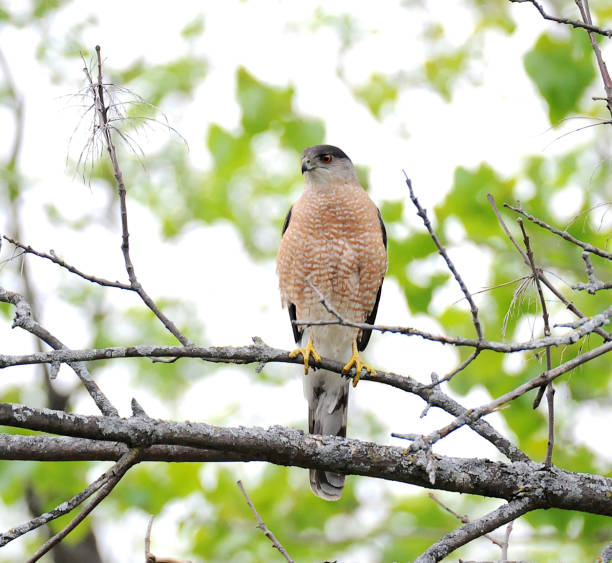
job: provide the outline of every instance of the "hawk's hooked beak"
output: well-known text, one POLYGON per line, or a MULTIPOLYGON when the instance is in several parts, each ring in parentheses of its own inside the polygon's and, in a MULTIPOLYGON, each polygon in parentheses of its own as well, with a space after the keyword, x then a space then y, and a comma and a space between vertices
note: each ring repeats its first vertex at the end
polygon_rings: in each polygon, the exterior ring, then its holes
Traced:
POLYGON ((302 160, 302 164, 301 168, 302 174, 315 168, 314 164, 312 163, 311 159, 307 158, 306 158, 302 160))

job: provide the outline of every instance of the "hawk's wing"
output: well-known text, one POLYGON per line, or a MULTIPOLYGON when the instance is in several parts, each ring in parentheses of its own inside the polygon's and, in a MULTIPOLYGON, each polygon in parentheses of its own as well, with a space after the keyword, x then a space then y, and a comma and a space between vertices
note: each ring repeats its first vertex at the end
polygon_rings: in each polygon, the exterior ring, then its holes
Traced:
MULTIPOLYGON (((288 310, 290 318, 295 341, 298 344, 301 340, 303 329, 299 326, 293 323, 296 319, 296 306, 292 303, 288 303, 288 310)), ((284 234, 288 227, 291 219, 292 207, 291 207, 288 212, 284 221, 282 231, 282 235, 284 234)))
MULTIPOLYGON (((365 320, 365 324, 374 325, 376 317, 381 294, 383 279, 382 277, 378 290, 375 303, 372 310, 365 320)), ((367 346, 371 336, 371 330, 364 330, 359 332, 357 340, 357 346, 359 351, 363 351, 367 346)), ((386 252, 387 248, 387 238, 386 229, 379 209, 378 211, 378 215, 380 223, 383 242, 386 252)), ((289 223, 287 219, 286 224, 289 223)))

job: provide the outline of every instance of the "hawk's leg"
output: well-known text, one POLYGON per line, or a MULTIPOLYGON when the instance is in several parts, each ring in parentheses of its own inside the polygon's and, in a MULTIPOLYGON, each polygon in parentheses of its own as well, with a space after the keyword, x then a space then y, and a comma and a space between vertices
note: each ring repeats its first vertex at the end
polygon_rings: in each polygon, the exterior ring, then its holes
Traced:
POLYGON ((304 373, 308 375, 309 368, 309 364, 310 356, 312 356, 314 362, 321 362, 321 357, 316 350, 314 346, 312 337, 310 337, 307 344, 305 348, 298 348, 292 351, 289 355, 290 358, 295 358, 298 354, 302 354, 304 361, 304 373))
POLYGON ((352 346, 352 356, 348 363, 343 367, 343 372, 350 373, 351 368, 355 366, 355 375, 353 378, 353 387, 355 387, 360 380, 360 376, 362 369, 364 369, 369 372, 371 376, 375 377, 377 374, 376 370, 368 364, 365 363, 361 358, 358 351, 356 341, 353 341, 352 346))

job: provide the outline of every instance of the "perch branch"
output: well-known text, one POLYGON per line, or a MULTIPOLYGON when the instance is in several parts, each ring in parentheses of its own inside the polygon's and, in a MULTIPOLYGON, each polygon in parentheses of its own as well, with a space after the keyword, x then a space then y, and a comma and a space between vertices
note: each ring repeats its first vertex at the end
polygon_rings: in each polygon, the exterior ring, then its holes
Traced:
POLYGON ((537 507, 554 507, 612 516, 612 506, 605 493, 612 490, 612 479, 597 475, 573 473, 556 467, 546 468, 534 462, 504 463, 481 459, 467 459, 431 454, 424 449, 409 453, 406 449, 334 436, 309 435, 297 430, 276 426, 267 429, 238 427, 230 428, 201 423, 155 420, 143 417, 119 418, 77 415, 49 409, 36 409, 22 405, 0 404, 0 424, 67 436, 125 443, 134 448, 165 444, 217 450, 241 454, 253 461, 262 461, 347 474, 364 475, 426 487, 512 500, 519 494, 529 498, 537 507), (435 485, 431 484, 429 473, 430 458, 434 459, 436 475, 435 485))

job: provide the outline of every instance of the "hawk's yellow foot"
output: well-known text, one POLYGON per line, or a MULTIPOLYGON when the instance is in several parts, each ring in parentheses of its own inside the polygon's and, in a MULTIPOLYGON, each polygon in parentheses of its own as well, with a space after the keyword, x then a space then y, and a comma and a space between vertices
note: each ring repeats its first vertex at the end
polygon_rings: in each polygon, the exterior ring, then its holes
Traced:
POLYGON ((352 348, 352 356, 348 363, 343 367, 343 372, 350 373, 351 368, 355 366, 355 375, 353 378, 353 387, 355 387, 360 380, 360 376, 362 369, 364 369, 369 372, 371 376, 376 377, 377 373, 375 369, 368 364, 363 361, 360 356, 357 347, 356 341, 353 341, 352 348))
POLYGON ((316 363, 321 361, 321 357, 316 350, 313 343, 312 337, 310 337, 306 347, 302 348, 298 348, 292 351, 289 355, 290 358, 295 358, 298 354, 302 354, 304 361, 304 373, 308 375, 310 355, 316 363))

